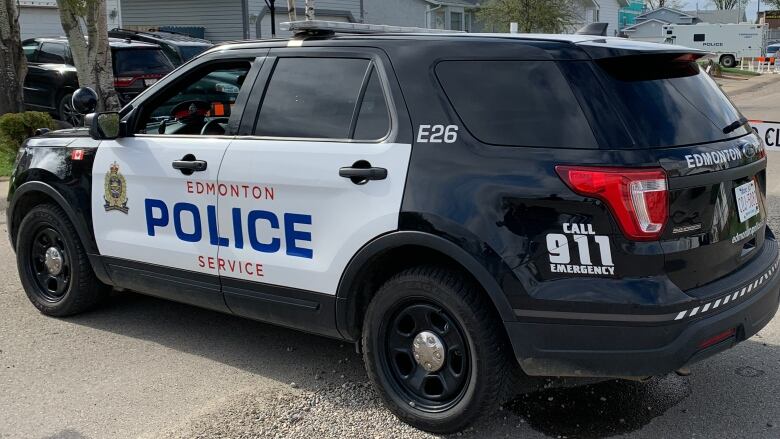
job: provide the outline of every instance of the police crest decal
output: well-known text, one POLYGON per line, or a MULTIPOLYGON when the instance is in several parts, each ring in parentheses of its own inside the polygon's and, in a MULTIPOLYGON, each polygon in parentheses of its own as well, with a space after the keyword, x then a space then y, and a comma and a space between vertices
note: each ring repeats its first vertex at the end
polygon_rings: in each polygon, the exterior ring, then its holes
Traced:
POLYGON ((105 211, 118 211, 127 214, 129 210, 127 206, 127 194, 126 181, 124 177, 119 171, 119 166, 115 161, 110 167, 109 171, 105 176, 104 189, 105 211))

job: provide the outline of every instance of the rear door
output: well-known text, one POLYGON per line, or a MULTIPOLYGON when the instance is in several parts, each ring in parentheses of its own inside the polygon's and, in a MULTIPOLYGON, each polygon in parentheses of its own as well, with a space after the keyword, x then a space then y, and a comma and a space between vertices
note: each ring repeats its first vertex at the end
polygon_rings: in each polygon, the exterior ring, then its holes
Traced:
POLYGON ((272 50, 254 87, 241 124, 241 134, 230 145, 223 159, 218 185, 226 190, 219 194, 220 249, 218 262, 226 303, 235 313, 265 320, 275 317, 267 313, 276 295, 300 298, 302 292, 335 295, 339 280, 350 258, 372 238, 397 228, 411 145, 400 141, 399 125, 408 124, 387 60, 377 52, 288 49, 272 50))

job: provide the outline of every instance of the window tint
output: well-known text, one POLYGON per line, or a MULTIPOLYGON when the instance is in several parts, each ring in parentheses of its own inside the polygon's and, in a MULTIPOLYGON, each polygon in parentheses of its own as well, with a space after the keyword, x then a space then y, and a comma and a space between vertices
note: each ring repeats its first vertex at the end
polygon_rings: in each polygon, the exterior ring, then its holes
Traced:
POLYGON ((694 34, 693 37, 693 41, 696 42, 704 42, 705 40, 705 34, 694 34))
POLYGON ((38 47, 38 43, 34 41, 28 41, 23 43, 23 51, 26 58, 28 62, 36 62, 36 55, 38 47))
POLYGON ((469 132, 482 142, 497 145, 570 148, 596 148, 597 144, 589 125, 569 85, 554 62, 536 61, 444 61, 437 66, 436 73, 446 93, 469 132))
POLYGON ((114 50, 112 54, 115 76, 136 76, 144 74, 166 74, 173 70, 173 66, 161 49, 124 49, 120 50, 114 50))
POLYGON ((378 75, 374 68, 367 85, 362 102, 355 129, 354 138, 361 140, 377 140, 385 137, 390 128, 390 118, 386 101, 378 75))
POLYGON ((747 128, 741 127, 727 134, 723 134, 723 129, 740 118, 740 114, 711 78, 694 62, 677 61, 676 56, 660 55, 646 55, 639 57, 614 58, 601 60, 596 63, 605 74, 605 85, 613 103, 627 122, 629 131, 640 147, 665 147, 717 141, 741 136, 749 132, 747 128))
POLYGON ((222 130, 227 123, 224 119, 229 118, 233 107, 250 68, 250 62, 233 62, 235 63, 214 65, 208 68, 195 70, 145 108, 145 121, 138 126, 138 133, 159 134, 200 134, 206 122, 217 119, 222 119, 220 127, 213 124, 213 129, 204 134, 223 134, 222 130), (200 111, 199 115, 194 113, 200 111))
POLYGON ((369 61, 362 59, 324 58, 280 58, 277 62, 267 89, 253 134, 262 136, 342 139, 349 138, 351 123, 369 61))
POLYGON ((44 63, 51 63, 62 64, 66 62, 66 48, 64 44, 56 43, 50 43, 44 42, 41 46, 38 56, 37 62, 44 63))

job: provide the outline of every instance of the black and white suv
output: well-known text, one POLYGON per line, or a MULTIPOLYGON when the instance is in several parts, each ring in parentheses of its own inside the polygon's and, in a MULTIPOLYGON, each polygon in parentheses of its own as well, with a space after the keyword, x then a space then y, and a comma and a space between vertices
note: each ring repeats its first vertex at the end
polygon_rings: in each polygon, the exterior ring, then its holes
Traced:
POLYGON ((640 378, 669 373, 746 340, 767 324, 778 309, 778 244, 767 224, 765 151, 745 120, 696 62, 701 53, 682 47, 578 35, 494 35, 372 32, 375 27, 350 24, 351 35, 332 31, 338 24, 305 22, 295 38, 223 45, 206 52, 142 93, 120 112, 91 115, 91 129, 55 132, 27 141, 19 156, 9 192, 8 225, 23 285, 32 303, 46 315, 67 316, 97 305, 113 286, 354 342, 362 349, 368 374, 390 409, 405 421, 432 432, 452 432, 464 427, 515 389, 513 382, 539 376, 640 378))

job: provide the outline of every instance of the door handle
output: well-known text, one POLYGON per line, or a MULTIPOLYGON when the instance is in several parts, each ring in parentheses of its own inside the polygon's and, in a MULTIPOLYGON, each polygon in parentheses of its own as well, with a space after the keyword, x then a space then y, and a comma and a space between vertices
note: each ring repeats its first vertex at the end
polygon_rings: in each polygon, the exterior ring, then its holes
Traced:
POLYGON ((379 167, 372 167, 370 163, 364 160, 359 160, 350 167, 343 167, 339 169, 339 176, 351 179, 352 182, 356 184, 364 184, 371 180, 382 180, 386 179, 388 174, 387 169, 379 167))
POLYGON ((207 170, 207 162, 203 160, 197 160, 193 154, 187 154, 180 160, 176 160, 172 162, 172 168, 179 170, 186 175, 190 175, 195 172, 199 172, 207 170))

